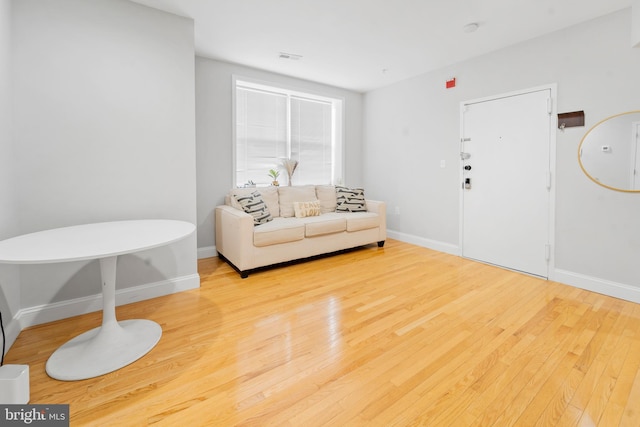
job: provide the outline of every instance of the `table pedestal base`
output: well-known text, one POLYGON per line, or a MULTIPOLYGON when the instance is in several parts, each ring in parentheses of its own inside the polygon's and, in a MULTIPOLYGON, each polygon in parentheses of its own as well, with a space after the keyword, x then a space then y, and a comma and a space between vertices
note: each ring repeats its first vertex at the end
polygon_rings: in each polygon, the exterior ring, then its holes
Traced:
POLYGON ((46 371, 49 376, 58 380, 69 381, 86 379, 103 375, 121 368, 139 359, 151 350, 158 342, 163 332, 159 324, 149 320, 137 319, 117 322, 110 322, 86 332, 72 339, 56 350, 47 361, 46 371))

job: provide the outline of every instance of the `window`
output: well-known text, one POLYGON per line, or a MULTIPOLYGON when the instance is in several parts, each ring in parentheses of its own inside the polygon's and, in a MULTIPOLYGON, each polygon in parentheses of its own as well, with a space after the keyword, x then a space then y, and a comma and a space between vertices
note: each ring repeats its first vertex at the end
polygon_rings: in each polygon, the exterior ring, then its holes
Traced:
POLYGON ((292 178, 293 185, 316 184, 332 184, 341 180, 342 172, 342 100, 326 97, 235 79, 235 185, 241 186, 253 183, 259 186, 270 185, 272 180, 268 175, 270 169, 280 170, 279 182, 283 185, 288 184, 287 174, 282 165, 283 160, 289 158, 300 162, 292 178))

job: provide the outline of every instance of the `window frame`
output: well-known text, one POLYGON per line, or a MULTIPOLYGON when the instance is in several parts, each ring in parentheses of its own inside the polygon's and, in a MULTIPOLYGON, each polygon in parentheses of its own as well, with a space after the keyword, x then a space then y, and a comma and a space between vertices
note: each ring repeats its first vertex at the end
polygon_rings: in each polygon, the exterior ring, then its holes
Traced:
MULTIPOLYGON (((291 144, 291 109, 289 100, 293 97, 307 99, 314 101, 327 102, 332 104, 332 120, 334 124, 332 131, 332 170, 330 183, 312 183, 316 184, 338 184, 344 181, 345 169, 345 101, 344 97, 328 93, 321 93, 316 90, 305 88, 301 88, 281 83, 265 81, 238 75, 232 75, 232 160, 231 175, 233 187, 243 187, 245 183, 238 183, 236 174, 237 164, 237 91, 238 85, 250 88, 278 94, 285 94, 287 98, 287 151, 290 156, 291 144)), ((282 174, 286 174, 281 165, 278 165, 282 174)), ((306 185, 311 183, 301 184, 306 185)))

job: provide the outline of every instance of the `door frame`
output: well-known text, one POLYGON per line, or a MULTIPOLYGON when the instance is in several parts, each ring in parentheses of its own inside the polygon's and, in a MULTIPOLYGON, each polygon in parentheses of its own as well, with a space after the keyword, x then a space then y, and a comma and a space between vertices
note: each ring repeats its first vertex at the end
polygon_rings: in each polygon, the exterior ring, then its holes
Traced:
POLYGON ((632 121, 632 140, 634 143, 634 155, 631 159, 630 172, 630 186, 632 190, 640 190, 640 188, 637 188, 637 184, 640 183, 640 121, 632 121))
MULTIPOLYGON (((459 134, 458 151, 462 152, 463 147, 464 129, 464 114, 466 105, 496 100, 503 98, 517 96, 545 90, 549 90, 551 95, 550 116, 549 141, 549 168, 548 172, 550 187, 549 193, 548 218, 548 234, 547 238, 548 244, 547 255, 548 259, 547 280, 554 280, 555 276, 555 223, 556 201, 556 158, 557 116, 557 83, 548 84, 520 90, 468 100, 460 102, 459 113, 459 134)), ((460 256, 463 256, 464 216, 463 160, 459 157, 459 187, 459 250, 460 256)))

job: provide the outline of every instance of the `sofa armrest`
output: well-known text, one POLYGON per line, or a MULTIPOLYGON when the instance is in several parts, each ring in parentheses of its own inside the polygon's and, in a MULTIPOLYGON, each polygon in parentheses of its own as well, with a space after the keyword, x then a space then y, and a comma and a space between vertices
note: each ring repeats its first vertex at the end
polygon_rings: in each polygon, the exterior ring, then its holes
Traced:
POLYGON ((378 213, 380 220, 380 232, 378 242, 384 242, 386 239, 386 203, 382 201, 371 200, 367 199, 366 202, 368 212, 378 213))
POLYGON ((380 213, 381 210, 386 210, 386 206, 385 202, 381 201, 366 199, 368 200, 365 200, 368 212, 380 213))
POLYGON ((216 250, 226 258, 241 271, 249 269, 252 264, 253 252, 253 244, 254 222, 253 217, 245 212, 227 205, 220 205, 215 208, 215 232, 216 250))

